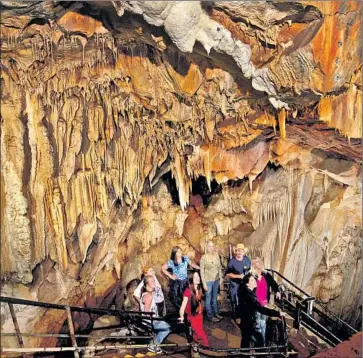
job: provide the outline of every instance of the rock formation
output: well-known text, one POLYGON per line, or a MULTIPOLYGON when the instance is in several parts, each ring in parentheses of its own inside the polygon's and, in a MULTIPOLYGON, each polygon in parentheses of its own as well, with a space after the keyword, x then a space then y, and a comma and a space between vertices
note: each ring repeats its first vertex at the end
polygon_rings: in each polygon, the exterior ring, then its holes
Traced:
MULTIPOLYGON (((144 2, 140 1, 80 2, 37 2, 1 1, 1 38, 1 264, 2 295, 52 302, 105 307, 124 290, 128 282, 140 276, 143 265, 153 265, 158 273, 176 244, 197 261, 203 251, 205 238, 214 238, 222 254, 227 255, 228 243, 245 242, 252 254, 258 252, 264 256, 266 265, 279 271, 323 301, 341 317, 358 327, 361 290, 361 159, 362 117, 361 1, 250 2, 144 2), (204 193, 194 192, 198 177, 205 181, 204 193)), ((21 331, 60 331, 65 317, 56 312, 17 307, 21 331)), ((2 318, 2 331, 12 331, 12 323, 5 309, 2 318)), ((26 343, 43 345, 54 341, 24 339, 26 343)))
POLYGON ((357 333, 347 341, 340 344, 334 348, 326 350, 312 357, 316 358, 320 358, 347 357, 357 357, 357 358, 362 356, 362 345, 361 341, 362 335, 361 333, 357 333))

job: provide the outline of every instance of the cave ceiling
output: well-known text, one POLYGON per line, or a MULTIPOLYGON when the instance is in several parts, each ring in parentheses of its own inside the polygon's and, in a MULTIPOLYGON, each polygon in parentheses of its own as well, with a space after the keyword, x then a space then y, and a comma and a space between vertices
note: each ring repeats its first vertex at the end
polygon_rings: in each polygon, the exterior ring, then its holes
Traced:
POLYGON ((1 1, 2 162, 5 185, 25 193, 19 202, 27 216, 21 227, 31 226, 32 244, 40 250, 26 252, 31 262, 39 262, 50 252, 63 267, 67 267, 66 237, 77 230, 81 213, 90 230, 77 233, 87 242, 81 245, 80 261, 84 261, 89 242, 86 236, 95 230, 95 217, 107 226, 111 203, 118 199, 132 211, 136 208, 142 195, 153 187, 164 173, 171 171, 178 187, 181 208, 188 206, 192 179, 202 176, 220 183, 248 177, 251 184, 270 162, 288 168, 313 169, 327 174, 344 184, 355 181, 361 170, 362 103, 361 56, 361 1, 313 2, 242 2, 40 1, 1 1), (323 164, 330 158, 351 162, 349 171, 342 167, 330 169, 323 164), (58 246, 47 249, 47 224, 58 246), (84 194, 80 200, 73 200, 80 191, 84 194), (36 208, 36 202, 43 202, 45 207, 36 208))
MULTIPOLYGON (((41 102, 43 120, 50 132, 58 128, 58 133, 52 135, 50 145, 58 156, 53 171, 70 179, 75 169, 73 154, 86 153, 91 141, 96 142, 101 134, 109 142, 122 131, 136 152, 142 141, 159 149, 144 171, 146 176, 171 157, 178 184, 186 196, 191 182, 184 177, 204 175, 210 179, 212 170, 219 181, 256 176, 269 160, 288 152, 293 147, 297 151, 322 150, 333 156, 360 162, 360 143, 350 139, 361 138, 361 2, 202 2, 162 2, 114 1, 108 2, 2 1, 1 37, 2 45, 2 92, 3 112, 10 111, 16 101, 41 102), (232 148, 261 158, 257 161, 249 160, 245 168, 224 168, 224 160, 234 155, 232 148), (58 143, 62 130, 68 133, 68 143, 58 143), (62 157, 70 144, 73 148, 72 159, 62 157), (224 159, 210 160, 213 152, 221 154, 224 159), (250 149, 260 142, 258 148, 265 147, 256 154, 250 149), (118 128, 119 115, 128 119, 118 128), (79 131, 72 141, 69 134, 79 131), (74 124, 67 127, 66 122, 74 119, 74 124), (22 95, 14 96, 13 91, 22 91, 22 95), (96 126, 105 127, 100 135, 96 126)), ((280 164, 289 160, 275 159, 280 164)))

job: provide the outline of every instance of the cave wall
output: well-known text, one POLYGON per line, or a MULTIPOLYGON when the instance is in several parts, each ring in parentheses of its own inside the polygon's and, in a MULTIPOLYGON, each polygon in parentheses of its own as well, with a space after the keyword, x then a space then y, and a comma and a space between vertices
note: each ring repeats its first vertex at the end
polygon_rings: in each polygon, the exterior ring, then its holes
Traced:
MULTIPOLYGON (((147 239, 150 244, 147 255, 133 258, 131 266, 125 266, 124 270, 128 280, 138 277, 144 265, 154 265, 160 276, 160 265, 167 260, 172 246, 179 244, 192 257, 197 261, 204 252, 204 243, 206 239, 214 239, 226 265, 228 254, 229 244, 235 245, 242 241, 248 248, 249 256, 259 255, 263 257, 266 267, 279 271, 297 285, 323 302, 332 310, 352 324, 359 326, 361 318, 357 314, 361 305, 361 271, 362 267, 361 252, 361 191, 360 178, 356 178, 355 185, 344 185, 313 169, 304 171, 300 169, 287 170, 280 167, 268 167, 254 183, 250 192, 248 179, 236 185, 223 184, 221 193, 212 196, 210 204, 206 207, 201 200, 193 200, 194 204, 189 207, 184 217, 184 225, 182 235, 178 229, 173 214, 174 225, 169 229, 167 234, 160 235, 160 231, 155 231, 155 227, 168 227, 164 221, 176 206, 167 195, 164 183, 157 191, 153 200, 149 202, 148 212, 159 213, 158 217, 153 216, 153 222, 146 226, 143 217, 137 225, 134 233, 130 235, 135 246, 140 245, 147 239), (133 270, 129 267, 139 264, 138 268, 133 270), (164 209, 159 208, 163 201, 164 209)), ((353 163, 338 161, 334 164, 345 169, 353 163)), ((161 276, 161 282, 167 283, 161 276)))
MULTIPOLYGON (((269 3, 247 4, 248 9, 236 8, 233 3, 219 3, 204 9, 199 2, 172 4, 160 3, 160 9, 145 3, 106 2, 101 4, 71 2, 18 3, 14 1, 2 3, 1 36, 1 212, 2 294, 44 301, 106 307, 115 297, 119 298, 127 282, 141 273, 141 266, 152 263, 157 270, 168 257, 171 247, 177 244, 198 261, 207 237, 214 238, 221 250, 241 240, 254 251, 260 250, 269 266, 275 268, 329 304, 332 309, 354 324, 361 291, 360 271, 361 201, 361 114, 362 100, 361 77, 361 4, 356 2, 335 2, 274 5, 269 3), (213 180, 223 184, 223 190, 214 196, 208 208, 191 200, 192 182, 199 177, 205 177, 209 188, 213 180), (175 181, 178 204, 164 185, 164 175, 170 172, 175 181), (244 183, 233 188, 226 184, 230 180, 244 183), (187 6, 186 16, 176 16, 187 6)), ((50 311, 18 307, 21 330, 58 331, 66 317, 50 311)), ((7 309, 2 312, 2 328, 12 330, 7 309)), ((32 343, 45 343, 39 338, 32 343)))

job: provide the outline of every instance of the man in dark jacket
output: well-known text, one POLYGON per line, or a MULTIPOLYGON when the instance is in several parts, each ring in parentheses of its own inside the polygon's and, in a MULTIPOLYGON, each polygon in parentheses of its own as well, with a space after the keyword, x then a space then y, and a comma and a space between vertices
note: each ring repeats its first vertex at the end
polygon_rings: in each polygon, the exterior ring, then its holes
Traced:
MULTIPOLYGON (((267 272, 264 268, 262 259, 259 257, 254 257, 252 260, 252 269, 251 273, 255 276, 257 285, 256 291, 256 295, 259 302, 262 306, 266 306, 270 301, 270 297, 271 291, 276 293, 276 298, 280 300, 281 298, 281 289, 270 273, 267 272)), ((261 332, 263 338, 263 342, 265 346, 266 324, 267 316, 259 313, 257 315, 257 319, 259 323, 259 328, 261 332)))
POLYGON ((230 292, 232 308, 233 313, 233 317, 235 321, 239 326, 240 320, 239 289, 241 281, 243 278, 249 271, 251 267, 251 263, 250 259, 246 255, 246 248, 242 243, 238 243, 235 249, 235 256, 229 260, 226 272, 226 277, 230 278, 230 292))
POLYGON ((241 325, 240 325, 242 337, 241 346, 243 348, 250 348, 251 339, 254 342, 256 347, 262 347, 264 344, 264 340, 261 332, 259 328, 258 314, 261 314, 273 317, 277 317, 281 318, 281 314, 279 311, 271 309, 261 305, 257 298, 255 291, 257 285, 255 277, 249 273, 243 278, 239 293, 241 312, 241 325))

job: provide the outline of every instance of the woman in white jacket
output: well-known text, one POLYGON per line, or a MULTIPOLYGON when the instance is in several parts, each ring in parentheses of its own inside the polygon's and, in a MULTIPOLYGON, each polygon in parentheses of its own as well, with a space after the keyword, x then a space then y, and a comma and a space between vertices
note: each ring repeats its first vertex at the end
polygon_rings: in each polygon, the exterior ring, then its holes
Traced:
MULTIPOLYGON (((159 317, 165 316, 166 312, 165 301, 164 296, 161 285, 160 284, 155 275, 155 272, 153 268, 148 267, 144 267, 143 272, 143 277, 148 276, 153 276, 155 281, 155 289, 153 292, 153 298, 156 304, 158 312, 159 317)), ((135 298, 139 303, 140 305, 142 294, 143 294, 144 280, 142 280, 134 292, 134 296, 135 298)))

